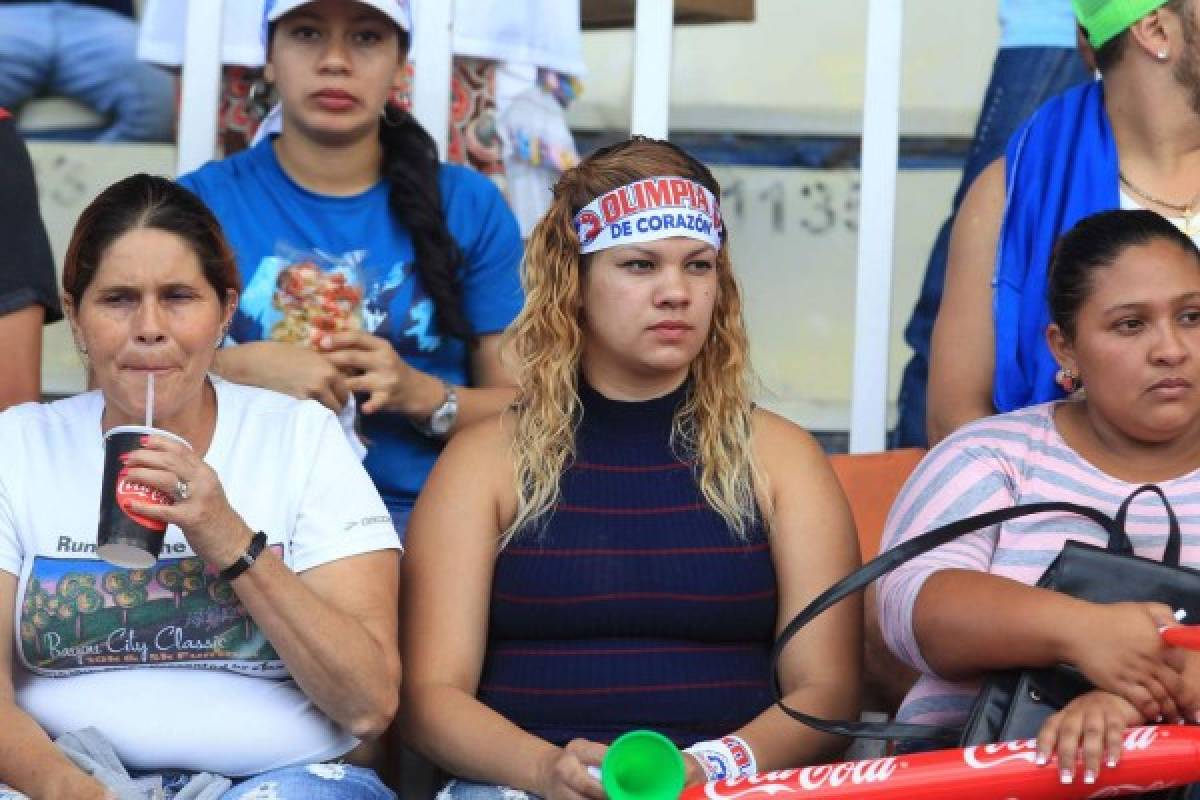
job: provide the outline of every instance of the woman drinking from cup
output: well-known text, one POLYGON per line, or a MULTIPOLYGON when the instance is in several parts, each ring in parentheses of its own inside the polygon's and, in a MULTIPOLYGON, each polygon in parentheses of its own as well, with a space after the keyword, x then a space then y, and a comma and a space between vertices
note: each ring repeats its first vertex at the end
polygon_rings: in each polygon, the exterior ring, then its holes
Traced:
MULTIPOLYGON (((454 776, 445 798, 509 798, 512 787, 546 798, 604 798, 600 781, 586 768, 600 765, 608 743, 631 728, 655 728, 686 749, 688 782, 801 765, 833 755, 839 743, 795 723, 771 705, 769 652, 777 629, 819 592, 858 564, 857 542, 846 501, 821 449, 807 432, 751 403, 741 302, 718 209, 719 187, 707 168, 669 143, 637 138, 599 151, 559 179, 550 211, 531 234, 524 275, 528 301, 511 334, 521 363, 519 399, 511 410, 456 435, 439 461, 412 515, 404 584, 405 709, 409 741, 454 776)), ((846 602, 808 627, 782 655, 781 683, 790 703, 816 713, 851 715, 855 710, 861 642, 860 607, 846 602)))
POLYGON ((0 728, 0 781, 33 798, 99 798, 124 789, 121 774, 87 775, 51 740, 89 727, 133 775, 160 775, 168 788, 186 785, 199 773, 220 773, 237 783, 222 798, 249 797, 266 783, 292 797, 392 798, 370 771, 339 764, 325 765, 386 728, 396 707, 399 667, 396 646, 397 538, 385 508, 330 412, 316 403, 222 381, 208 374, 238 299, 237 269, 215 219, 195 196, 168 180, 137 174, 106 189, 80 216, 65 259, 63 298, 76 342, 98 389, 47 405, 25 404, 0 414, 0 635, 15 642, 0 662, 5 725, 0 728), (147 434, 124 459, 121 481, 148 491, 126 493, 123 506, 131 514, 167 524, 162 553, 150 568, 124 569, 99 560, 95 546, 105 431, 144 420, 149 411, 163 435, 147 434), (154 376, 153 409, 146 409, 146 384, 154 376))

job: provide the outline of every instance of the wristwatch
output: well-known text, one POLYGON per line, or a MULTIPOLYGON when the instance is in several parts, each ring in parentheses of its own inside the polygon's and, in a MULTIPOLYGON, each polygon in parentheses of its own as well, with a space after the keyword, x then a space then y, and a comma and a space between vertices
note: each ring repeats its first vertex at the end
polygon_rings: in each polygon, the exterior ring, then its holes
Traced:
POLYGON ((443 382, 445 393, 443 401, 437 408, 432 411, 427 421, 423 422, 413 422, 416 427, 427 436, 445 436, 452 428, 457 417, 458 409, 458 400, 456 388, 448 383, 443 382))

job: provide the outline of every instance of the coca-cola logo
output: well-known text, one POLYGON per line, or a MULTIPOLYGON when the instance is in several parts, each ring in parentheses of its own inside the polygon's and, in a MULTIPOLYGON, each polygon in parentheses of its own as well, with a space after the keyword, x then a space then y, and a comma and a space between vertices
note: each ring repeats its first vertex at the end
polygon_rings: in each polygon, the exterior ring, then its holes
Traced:
POLYGON ((1031 764, 1036 763, 1037 751, 1035 739, 1027 739, 965 748, 963 752, 964 762, 970 767, 978 769, 985 769, 1016 761, 1026 762, 1031 764))
POLYGON ((798 791, 811 791, 826 788, 836 788, 846 785, 855 786, 882 783, 891 778, 898 768, 898 758, 888 758, 812 766, 797 770, 786 770, 710 783, 705 788, 706 797, 716 800, 767 798, 798 791))
MULTIPOLYGON (((985 769, 1016 761, 1031 763, 1036 763, 1037 754, 1036 739, 1027 739, 965 748, 962 754, 967 766, 978 769, 985 769)), ((1136 751, 1148 749, 1160 734, 1156 727, 1140 727, 1131 729, 1127 732, 1123 745, 1124 751, 1136 751)))
POLYGON ((1103 798, 1138 796, 1146 793, 1174 787, 1179 783, 1160 780, 1145 786, 1134 784, 1122 784, 1109 786, 1099 789, 1094 793, 1087 796, 1086 800, 1099 800, 1103 798))
POLYGON ((1133 728, 1128 730, 1122 747, 1125 751, 1146 750, 1156 741, 1161 732, 1159 728, 1152 726, 1133 728))
POLYGON ((129 504, 133 501, 156 505, 171 505, 173 502, 169 495, 157 489, 133 481, 127 478, 119 478, 116 483, 115 494, 115 502, 127 516, 140 525, 155 531, 163 531, 167 525, 163 522, 140 515, 132 511, 129 504))

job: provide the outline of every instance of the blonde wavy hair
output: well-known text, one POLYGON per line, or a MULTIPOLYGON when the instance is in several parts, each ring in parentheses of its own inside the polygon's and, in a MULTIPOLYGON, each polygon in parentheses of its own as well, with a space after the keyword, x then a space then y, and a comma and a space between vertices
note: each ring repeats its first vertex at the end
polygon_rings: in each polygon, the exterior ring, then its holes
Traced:
MULTIPOLYGON (((700 182, 720 198, 720 187, 706 166, 665 141, 637 137, 597 151, 561 177, 554 187, 551 208, 531 233, 522 267, 526 304, 508 332, 508 349, 518 360, 519 396, 510 413, 515 417, 513 443, 517 505, 514 520, 501 537, 501 548, 526 527, 547 521, 559 498, 559 480, 575 457, 575 432, 581 416, 578 382, 584 339, 582 324, 583 274, 587 267, 573 223, 574 215, 595 197, 634 181, 654 176, 680 176, 700 182)), ((708 339, 689 368, 690 392, 675 414, 670 443, 678 458, 692 463, 704 499, 740 539, 759 517, 754 488, 757 476, 751 444, 751 376, 740 292, 733 276, 727 238, 721 245, 716 261, 718 288, 708 339)))

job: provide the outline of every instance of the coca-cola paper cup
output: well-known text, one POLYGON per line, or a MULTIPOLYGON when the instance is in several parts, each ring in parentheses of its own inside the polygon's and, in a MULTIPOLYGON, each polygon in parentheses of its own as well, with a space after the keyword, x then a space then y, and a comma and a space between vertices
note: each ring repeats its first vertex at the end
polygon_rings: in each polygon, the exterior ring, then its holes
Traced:
POLYGON ((112 428, 105 434, 105 456, 102 489, 97 536, 97 554, 107 562, 126 568, 147 568, 155 565, 162 546, 166 524, 131 512, 128 507, 131 500, 159 505, 172 505, 175 499, 157 489, 145 486, 119 475, 124 466, 121 455, 141 448, 141 437, 149 435, 162 436, 188 445, 186 441, 175 434, 151 427, 132 425, 112 428))

